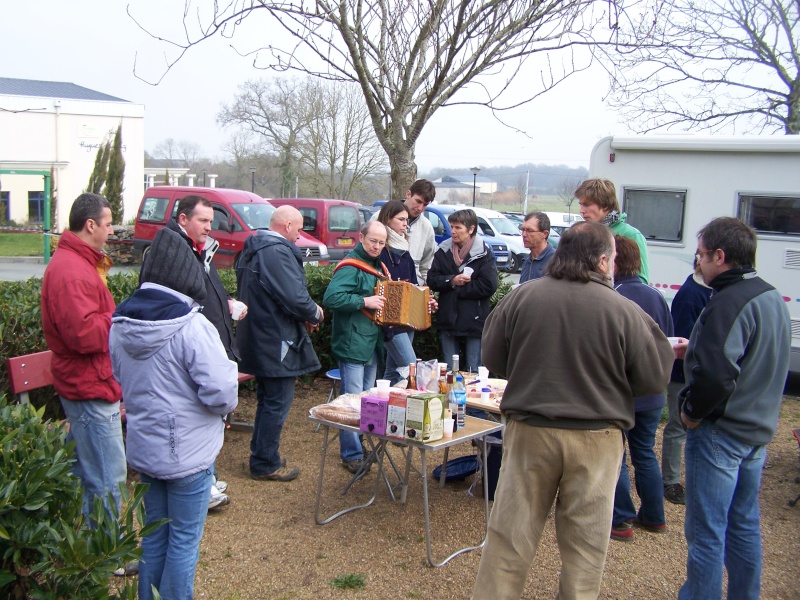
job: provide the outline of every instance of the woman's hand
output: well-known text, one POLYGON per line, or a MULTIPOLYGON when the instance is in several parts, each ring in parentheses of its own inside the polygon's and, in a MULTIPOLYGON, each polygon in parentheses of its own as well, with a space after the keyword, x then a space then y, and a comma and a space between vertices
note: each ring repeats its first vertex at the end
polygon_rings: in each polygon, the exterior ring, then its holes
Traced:
POLYGON ((455 276, 451 279, 451 284, 454 286, 463 286, 471 281, 471 277, 462 273, 455 276))

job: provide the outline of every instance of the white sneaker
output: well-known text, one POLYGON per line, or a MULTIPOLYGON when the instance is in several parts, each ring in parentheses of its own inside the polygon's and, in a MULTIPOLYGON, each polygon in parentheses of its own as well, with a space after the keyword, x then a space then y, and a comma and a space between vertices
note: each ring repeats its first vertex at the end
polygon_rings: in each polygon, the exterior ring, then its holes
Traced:
POLYGON ((224 481, 218 480, 216 480, 215 484, 214 484, 217 489, 219 493, 225 493, 228 487, 228 483, 224 481))
POLYGON ((230 500, 228 496, 220 492, 216 486, 212 485, 210 497, 209 502, 209 509, 212 509, 229 504, 230 500))

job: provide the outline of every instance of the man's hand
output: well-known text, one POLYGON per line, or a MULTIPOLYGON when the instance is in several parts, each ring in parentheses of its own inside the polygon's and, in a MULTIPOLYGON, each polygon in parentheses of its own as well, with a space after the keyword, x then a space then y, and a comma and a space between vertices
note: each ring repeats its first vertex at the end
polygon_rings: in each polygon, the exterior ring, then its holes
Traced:
POLYGON ((305 322, 305 326, 306 330, 309 335, 314 331, 318 329, 319 329, 321 322, 316 324, 309 322, 305 322))
POLYGON ((365 296, 364 301, 365 308, 375 310, 379 310, 383 308, 385 303, 385 297, 378 295, 366 297, 365 296))
MULTIPOLYGON (((233 318, 234 314, 235 305, 237 301, 231 298, 228 298, 229 313, 233 318)), ((238 318, 240 320, 244 318, 247 314, 247 306, 241 303, 244 307, 241 312, 238 318)))
POLYGON ((437 311, 438 309, 438 304, 437 300, 433 297, 429 297, 429 305, 428 307, 431 314, 437 311))
POLYGON ((694 429, 698 427, 701 421, 696 421, 688 418, 685 413, 681 412, 681 419, 684 425, 688 429, 694 429))
POLYGON ((673 345, 673 349, 674 355, 676 360, 684 360, 685 356, 687 348, 688 348, 689 340, 683 337, 679 338, 677 343, 673 345))

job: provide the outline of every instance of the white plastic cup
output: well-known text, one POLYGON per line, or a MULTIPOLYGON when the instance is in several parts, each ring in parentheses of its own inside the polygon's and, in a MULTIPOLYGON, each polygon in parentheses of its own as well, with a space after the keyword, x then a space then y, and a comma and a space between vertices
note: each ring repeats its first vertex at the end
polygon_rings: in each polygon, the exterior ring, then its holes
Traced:
POLYGON ((681 338, 679 337, 667 337, 668 340, 673 347, 677 345, 678 345, 679 342, 681 338))
POLYGON ((380 379, 376 380, 377 392, 378 397, 389 397, 390 380, 380 379))
POLYGON ((443 424, 443 438, 452 438, 454 430, 455 421, 451 418, 447 419, 444 419, 443 424))
POLYGON ((487 387, 485 387, 481 389, 481 401, 484 403, 488 403, 490 400, 491 389, 487 387))
POLYGON ((470 267, 469 267, 464 267, 463 272, 463 274, 471 278, 472 273, 473 275, 474 269, 470 267))
POLYGON ((246 308, 246 306, 243 302, 239 301, 234 301, 233 303, 232 320, 239 320, 241 317, 243 312, 246 308))
POLYGON ((489 379, 489 373, 488 368, 481 366, 478 367, 478 372, 480 381, 485 382, 489 379))

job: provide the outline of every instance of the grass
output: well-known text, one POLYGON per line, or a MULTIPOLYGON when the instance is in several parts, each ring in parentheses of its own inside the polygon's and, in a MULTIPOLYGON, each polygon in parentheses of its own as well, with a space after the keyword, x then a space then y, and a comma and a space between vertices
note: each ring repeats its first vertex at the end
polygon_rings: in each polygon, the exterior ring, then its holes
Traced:
POLYGON ((6 257, 27 256, 41 256, 43 253, 43 234, 39 233, 0 233, 0 256, 6 257))
POLYGON ((337 589, 365 589, 365 576, 360 574, 348 574, 346 575, 342 575, 333 580, 333 587, 337 589))

